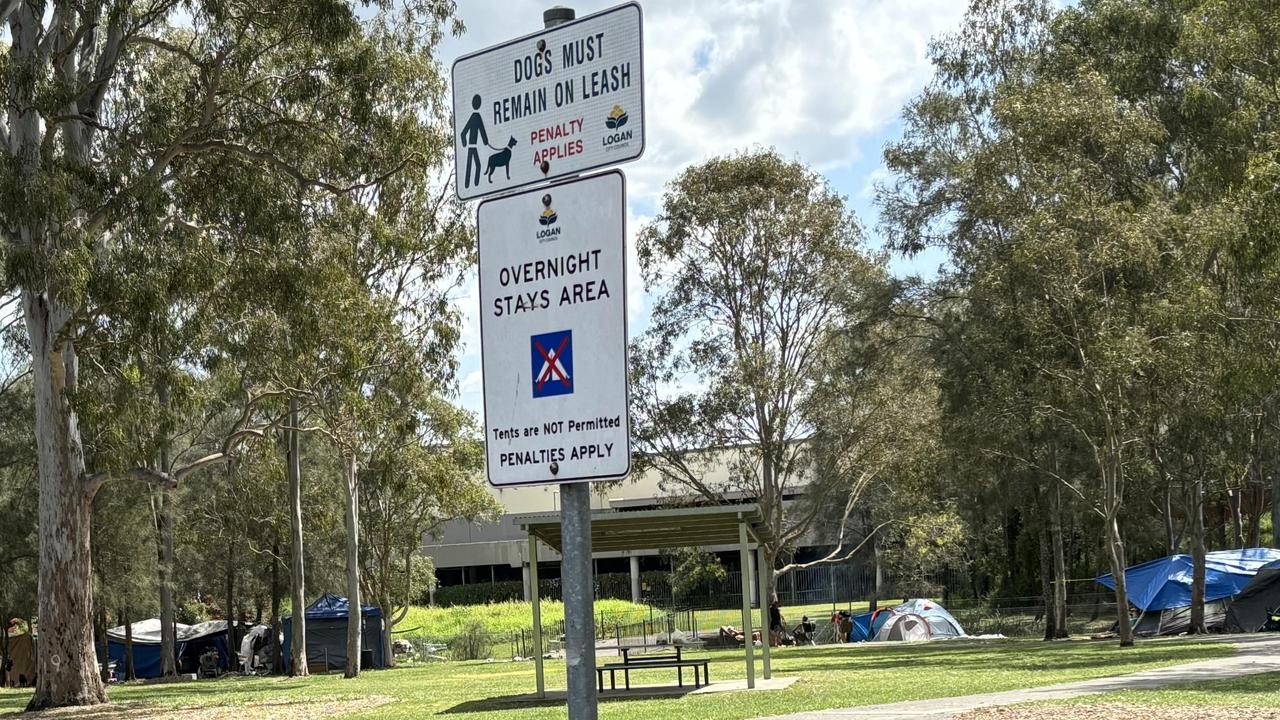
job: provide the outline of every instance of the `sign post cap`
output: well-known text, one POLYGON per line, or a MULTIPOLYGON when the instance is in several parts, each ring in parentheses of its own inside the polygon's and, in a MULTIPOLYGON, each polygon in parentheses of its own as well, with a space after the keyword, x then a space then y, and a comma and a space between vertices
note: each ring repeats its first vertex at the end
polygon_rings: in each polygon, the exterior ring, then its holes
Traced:
POLYGON ((543 12, 544 28, 550 28, 560 24, 572 21, 576 18, 576 13, 574 9, 568 7, 556 5, 543 12))

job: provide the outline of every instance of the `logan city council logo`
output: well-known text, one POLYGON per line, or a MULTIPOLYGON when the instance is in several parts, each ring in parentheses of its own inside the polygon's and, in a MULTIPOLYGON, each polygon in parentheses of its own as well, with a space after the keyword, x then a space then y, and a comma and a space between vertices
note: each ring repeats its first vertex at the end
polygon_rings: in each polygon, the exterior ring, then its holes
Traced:
POLYGON ((541 199, 544 208, 538 217, 538 224, 542 227, 538 231, 536 235, 539 242, 546 242, 557 239, 560 234, 560 228, 555 226, 558 219, 558 215, 551 205, 552 201, 552 196, 548 193, 543 195, 541 199))
POLYGON ((610 129, 619 129, 625 125, 629 119, 627 113, 618 105, 614 105, 610 113, 606 118, 606 127, 610 129))
POLYGON ((629 146, 632 138, 632 129, 621 130, 629 121, 629 116, 620 105, 615 105, 605 119, 606 128, 615 132, 604 135, 602 139, 602 146, 606 151, 629 146))

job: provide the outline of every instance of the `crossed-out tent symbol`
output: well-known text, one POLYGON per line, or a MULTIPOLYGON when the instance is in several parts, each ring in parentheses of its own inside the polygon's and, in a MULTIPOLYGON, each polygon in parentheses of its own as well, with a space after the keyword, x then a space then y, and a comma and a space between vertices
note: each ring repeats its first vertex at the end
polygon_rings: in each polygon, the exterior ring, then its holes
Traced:
POLYGON ((532 392, 534 398, 573 394, 573 369, 572 336, 571 330, 563 330, 531 336, 532 392))

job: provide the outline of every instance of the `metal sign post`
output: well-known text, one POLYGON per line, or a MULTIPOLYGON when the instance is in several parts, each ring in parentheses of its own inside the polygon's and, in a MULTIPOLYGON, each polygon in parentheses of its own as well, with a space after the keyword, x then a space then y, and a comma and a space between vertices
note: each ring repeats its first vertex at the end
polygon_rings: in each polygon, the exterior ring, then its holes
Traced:
MULTIPOLYGON (((547 185, 549 181, 639 158, 645 148, 641 16, 640 4, 632 2, 575 20, 574 10, 558 6, 545 11, 543 31, 459 58, 453 65, 455 189, 462 200, 509 193, 482 203, 477 213, 487 476, 492 485, 560 484, 568 714, 574 720, 597 720, 590 490, 586 481, 623 478, 631 471, 628 401, 625 235, 625 179, 619 170, 547 185), (509 192, 531 184, 539 188, 516 193, 509 192)), ((530 596, 537 602, 536 539, 530 542, 530 596)))

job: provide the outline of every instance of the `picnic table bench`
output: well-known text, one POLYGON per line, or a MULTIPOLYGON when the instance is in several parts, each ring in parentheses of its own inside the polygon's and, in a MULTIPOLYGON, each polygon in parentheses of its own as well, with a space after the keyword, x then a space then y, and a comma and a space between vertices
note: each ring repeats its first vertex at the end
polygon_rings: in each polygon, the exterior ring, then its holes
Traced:
POLYGON ((683 669, 692 668, 695 675, 695 688, 709 684, 709 659, 685 659, 682 655, 682 646, 674 644, 674 654, 668 653, 631 655, 632 650, 643 650, 646 646, 618 648, 622 655, 622 663, 610 663, 597 667, 598 685, 600 691, 604 691, 604 672, 610 672, 610 689, 616 689, 616 673, 622 670, 624 677, 624 687, 630 690, 629 673, 633 670, 667 668, 677 668, 678 685, 683 688, 683 669))

